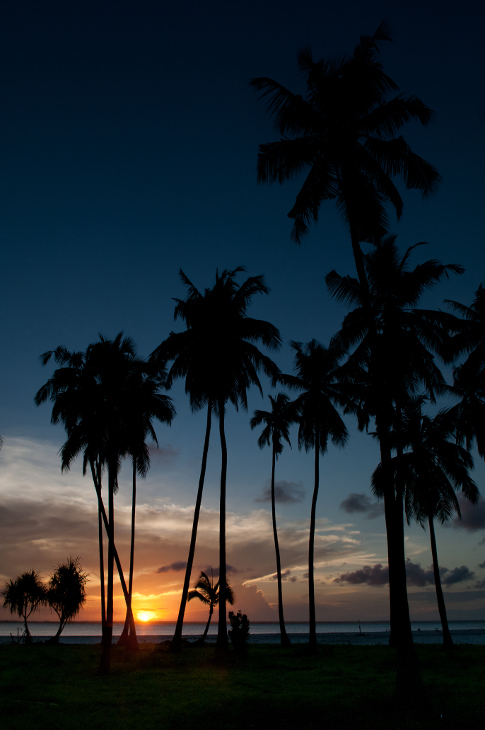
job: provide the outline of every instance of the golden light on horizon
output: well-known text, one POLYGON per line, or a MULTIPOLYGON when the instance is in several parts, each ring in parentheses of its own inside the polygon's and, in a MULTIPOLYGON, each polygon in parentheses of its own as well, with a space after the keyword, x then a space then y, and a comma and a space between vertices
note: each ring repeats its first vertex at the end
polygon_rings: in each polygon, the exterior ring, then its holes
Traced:
POLYGON ((158 614, 153 611, 139 610, 136 615, 137 620, 143 622, 147 622, 155 619, 158 618, 158 614))

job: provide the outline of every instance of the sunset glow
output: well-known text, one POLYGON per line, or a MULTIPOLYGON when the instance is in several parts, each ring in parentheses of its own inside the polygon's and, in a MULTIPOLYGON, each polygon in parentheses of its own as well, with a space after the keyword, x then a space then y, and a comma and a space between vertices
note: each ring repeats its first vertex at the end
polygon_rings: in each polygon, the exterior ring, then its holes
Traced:
POLYGON ((155 619, 159 617, 158 616, 155 612, 151 611, 145 611, 141 610, 143 611, 138 611, 136 615, 138 621, 145 622, 147 622, 155 619))

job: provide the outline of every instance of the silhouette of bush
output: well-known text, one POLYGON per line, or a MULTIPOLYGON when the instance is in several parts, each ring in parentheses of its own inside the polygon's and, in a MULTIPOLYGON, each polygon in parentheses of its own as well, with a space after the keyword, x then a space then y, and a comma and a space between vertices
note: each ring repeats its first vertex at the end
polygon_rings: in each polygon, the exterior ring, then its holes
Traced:
POLYGON ((229 611, 229 617, 231 628, 228 632, 230 638, 235 651, 239 653, 244 653, 246 649, 246 645, 250 630, 250 623, 246 614, 244 614, 239 610, 236 615, 233 611, 229 611))

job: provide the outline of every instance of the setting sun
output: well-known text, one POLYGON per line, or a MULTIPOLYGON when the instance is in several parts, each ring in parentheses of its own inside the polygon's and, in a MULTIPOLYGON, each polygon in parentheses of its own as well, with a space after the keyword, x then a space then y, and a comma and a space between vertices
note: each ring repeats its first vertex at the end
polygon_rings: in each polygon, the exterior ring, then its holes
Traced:
POLYGON ((147 622, 149 621, 157 618, 157 614, 155 612, 151 611, 138 611, 136 615, 138 620, 142 622, 147 622))

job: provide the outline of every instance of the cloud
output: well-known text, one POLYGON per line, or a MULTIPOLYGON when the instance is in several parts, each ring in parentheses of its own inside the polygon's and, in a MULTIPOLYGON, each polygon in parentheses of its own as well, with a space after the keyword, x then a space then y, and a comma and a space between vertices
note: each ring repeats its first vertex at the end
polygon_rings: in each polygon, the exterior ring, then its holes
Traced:
MULTIPOLYGON (((305 490, 303 489, 302 482, 297 483, 281 480, 276 482, 275 483, 275 501, 281 504, 294 504, 303 502, 305 494, 305 490)), ((270 485, 265 488, 261 497, 255 499, 256 502, 263 503, 271 502, 271 489, 270 485)))
POLYGON ((373 566, 363 566, 363 568, 356 571, 342 574, 333 580, 338 583, 347 583, 353 585, 365 584, 373 586, 384 585, 389 582, 389 572, 388 567, 379 563, 373 566))
MULTIPOLYGON (((292 580, 288 577, 292 574, 290 569, 285 569, 287 570, 282 571, 281 576, 283 581, 286 580, 292 580)), ((277 573, 273 573, 269 578, 269 580, 276 581, 277 579, 277 573)))
POLYGON ((340 503, 339 507, 350 514, 357 513, 366 514, 368 519, 372 519, 384 514, 384 504, 381 502, 372 502, 369 496, 364 493, 352 493, 340 503))
MULTIPOLYGON (((389 581, 389 573, 388 566, 384 566, 380 563, 373 566, 363 566, 363 568, 356 571, 342 574, 333 580, 334 582, 352 584, 352 585, 365 584, 371 586, 379 586, 386 585, 389 581)), ((406 570, 407 582, 409 586, 423 587, 434 584, 434 574, 432 566, 425 570, 419 563, 414 563, 407 559, 406 562, 406 570)), ((474 572, 469 570, 467 566, 462 566, 450 570, 445 567, 440 568, 441 581, 444 586, 450 586, 474 578, 475 576, 474 572)))
POLYGON ((477 566, 480 568, 485 568, 485 561, 481 563, 477 566))
POLYGON ((149 454, 152 461, 157 462, 165 466, 172 465, 177 459, 181 449, 176 449, 170 444, 158 447, 155 443, 149 445, 149 454))
POLYGON ((185 569, 187 565, 187 561, 177 561, 169 565, 165 565, 158 568, 155 572, 159 574, 170 572, 179 572, 185 569))
POLYGON ((461 519, 457 516, 453 519, 451 524, 455 528, 463 528, 468 531, 473 532, 478 530, 485 529, 485 500, 481 499, 475 505, 458 493, 458 500, 460 505, 461 519))
POLYGON ((440 569, 440 573, 442 578, 443 585, 449 586, 471 579, 475 577, 475 573, 469 570, 467 566, 462 565, 461 567, 457 567, 450 571, 447 569, 440 569))
MULTIPOLYGON (((202 569, 207 575, 211 574, 215 577, 219 577, 219 566, 215 566, 209 565, 202 569)), ((226 574, 234 574, 243 572, 243 571, 230 564, 226 564, 226 574)))

